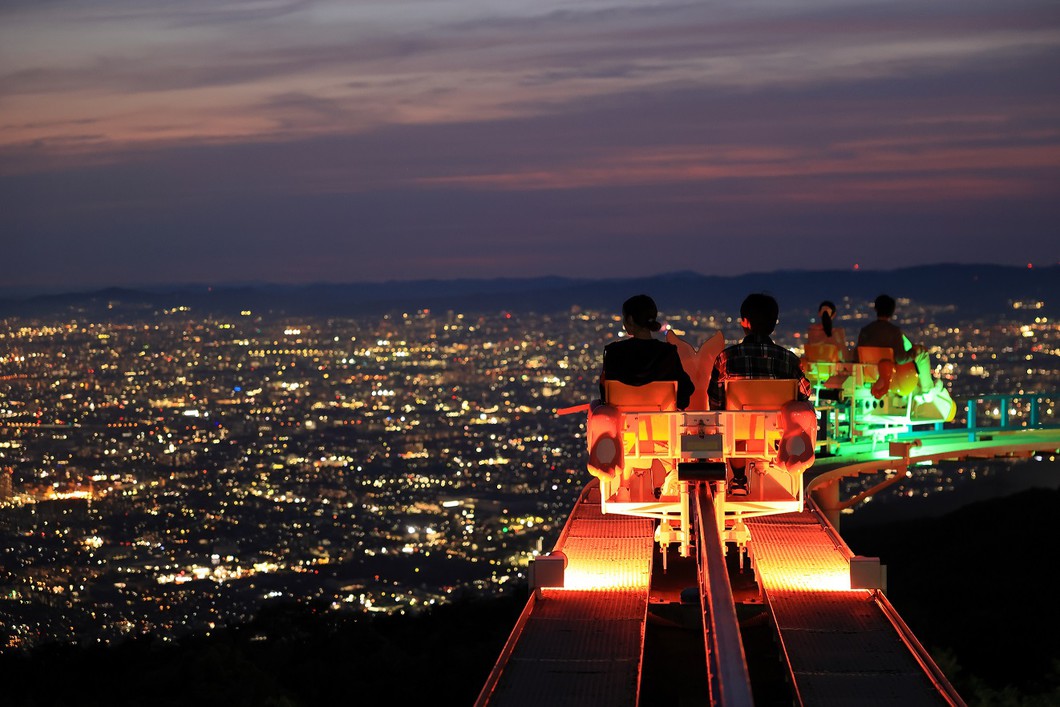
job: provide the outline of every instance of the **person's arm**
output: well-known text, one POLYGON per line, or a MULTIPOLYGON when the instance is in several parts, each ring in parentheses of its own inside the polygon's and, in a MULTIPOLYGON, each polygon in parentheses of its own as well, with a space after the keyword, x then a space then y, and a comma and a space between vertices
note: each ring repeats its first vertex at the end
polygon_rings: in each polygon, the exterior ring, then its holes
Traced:
POLYGON ((659 379, 676 381, 677 385, 676 396, 676 407, 681 410, 687 409, 691 396, 695 389, 694 384, 682 365, 679 352, 675 345, 667 343, 670 350, 663 360, 663 364, 659 379))
MULTIPOLYGON (((809 399, 812 389, 812 385, 803 373, 800 358, 790 351, 787 351, 788 371, 788 375, 797 381, 797 389, 796 394, 798 400, 804 401, 809 399)), ((782 374, 785 372, 782 367, 778 372, 782 374)))
POLYGON ((720 367, 723 363, 723 356, 719 355, 712 370, 708 386, 708 392, 709 406, 711 410, 725 410, 725 394, 720 367))
POLYGON ((919 348, 911 345, 907 337, 903 334, 899 333, 896 341, 892 346, 894 353, 896 364, 902 364, 907 363, 915 359, 919 352, 919 348))
POLYGON ((677 379, 677 396, 676 405, 678 409, 683 410, 687 408, 690 402, 691 396, 695 390, 695 386, 690 377, 679 364, 678 366, 677 379))
POLYGON ((927 362, 929 358, 929 353, 927 348, 921 345, 914 345, 903 334, 903 343, 908 347, 905 352, 909 359, 907 360, 919 362, 927 362))
POLYGON ((850 360, 850 354, 844 329, 839 327, 833 327, 833 338, 837 346, 839 362, 850 360))
POLYGON ((604 383, 606 379, 606 373, 608 366, 608 350, 605 346, 603 356, 603 362, 601 367, 601 371, 599 375, 599 386, 600 400, 606 403, 606 396, 604 383))

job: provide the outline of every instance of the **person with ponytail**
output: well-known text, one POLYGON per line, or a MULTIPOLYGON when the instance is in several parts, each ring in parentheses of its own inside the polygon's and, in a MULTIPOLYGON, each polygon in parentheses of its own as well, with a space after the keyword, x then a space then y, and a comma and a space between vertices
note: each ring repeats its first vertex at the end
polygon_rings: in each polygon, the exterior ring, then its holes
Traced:
POLYGON ((826 300, 819 303, 817 322, 811 324, 808 331, 808 344, 812 345, 831 344, 835 346, 838 353, 837 361, 847 360, 848 348, 843 328, 834 325, 837 309, 833 302, 826 300))
POLYGON ((677 381, 677 408, 682 410, 687 407, 695 388, 693 382, 682 366, 677 348, 673 344, 653 338, 652 334, 661 330, 656 303, 648 295, 640 294, 627 299, 622 306, 623 327, 628 336, 605 346, 600 381, 601 400, 606 403, 604 380, 618 381, 629 385, 638 386, 655 381, 677 381))

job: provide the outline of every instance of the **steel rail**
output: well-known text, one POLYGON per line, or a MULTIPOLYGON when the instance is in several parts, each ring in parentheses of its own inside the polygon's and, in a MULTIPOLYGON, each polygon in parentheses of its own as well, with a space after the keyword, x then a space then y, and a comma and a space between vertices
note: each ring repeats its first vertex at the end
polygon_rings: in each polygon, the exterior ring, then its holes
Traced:
POLYGON ((754 705, 747 664, 721 537, 716 519, 713 495, 707 482, 694 482, 697 487, 694 496, 695 520, 697 526, 698 574, 709 687, 711 694, 711 704, 723 707, 741 707, 754 705))

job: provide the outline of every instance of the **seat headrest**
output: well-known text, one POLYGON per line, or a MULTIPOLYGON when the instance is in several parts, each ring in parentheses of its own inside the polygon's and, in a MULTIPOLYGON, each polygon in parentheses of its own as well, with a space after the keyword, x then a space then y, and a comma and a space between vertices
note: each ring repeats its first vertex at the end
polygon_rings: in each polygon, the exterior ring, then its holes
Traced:
POLYGON ((621 409, 630 410, 657 411, 671 411, 676 410, 677 381, 655 381, 639 386, 628 385, 617 381, 604 380, 606 402, 621 409))
POLYGON ((877 364, 882 360, 889 359, 894 360, 894 351, 889 347, 857 346, 858 359, 860 363, 873 364, 877 364))
POLYGON ((726 410, 773 410, 780 409, 784 403, 797 399, 797 379, 733 379, 725 382, 726 400, 726 410))

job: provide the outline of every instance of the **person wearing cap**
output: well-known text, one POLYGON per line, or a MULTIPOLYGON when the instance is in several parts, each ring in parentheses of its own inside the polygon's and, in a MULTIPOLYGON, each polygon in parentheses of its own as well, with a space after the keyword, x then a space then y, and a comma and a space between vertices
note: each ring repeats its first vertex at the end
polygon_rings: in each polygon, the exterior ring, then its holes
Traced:
POLYGON ((670 343, 653 338, 652 334, 662 329, 656 304, 652 298, 643 293, 627 299, 622 306, 623 327, 628 336, 605 346, 600 381, 601 400, 606 403, 604 380, 616 381, 630 385, 637 386, 656 381, 677 381, 676 407, 683 411, 688 405, 695 387, 691 379, 682 367, 677 347, 670 343))

